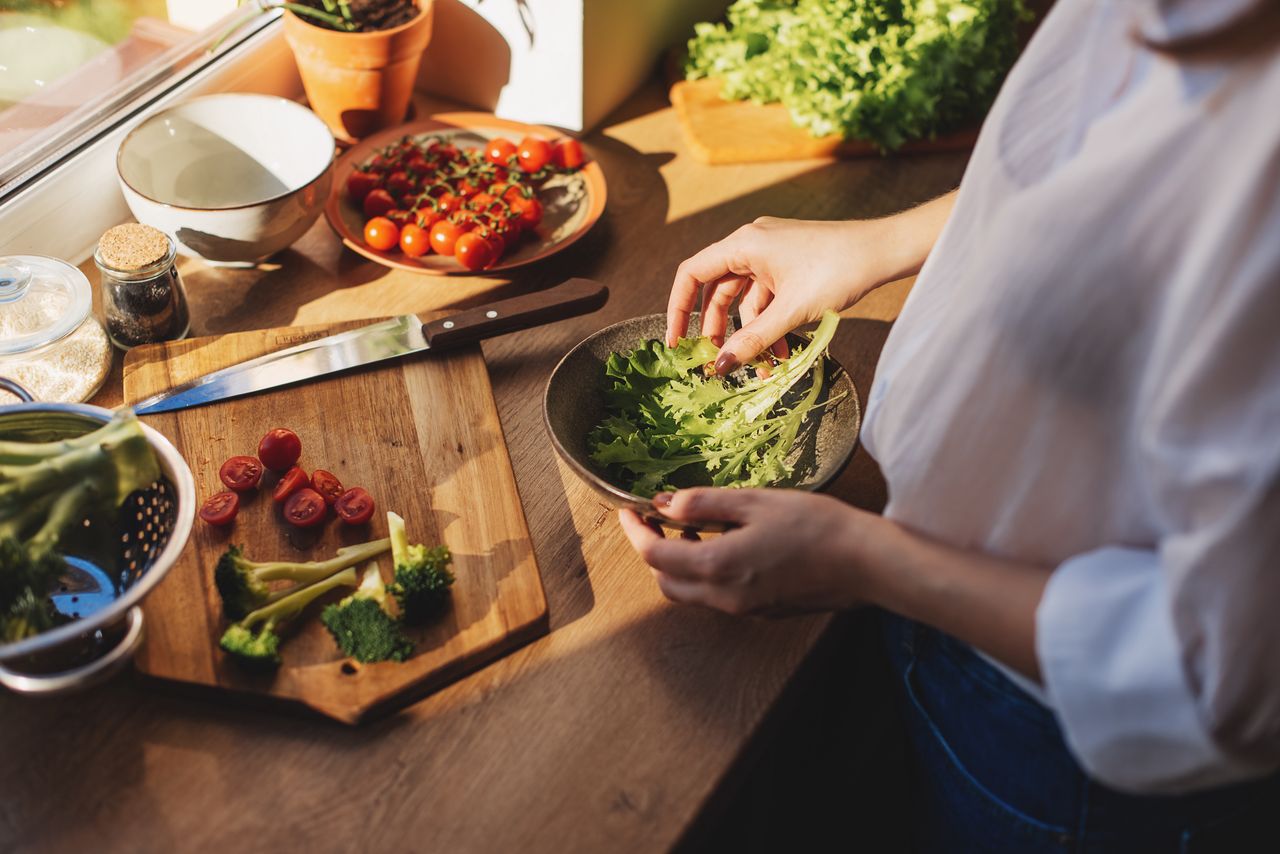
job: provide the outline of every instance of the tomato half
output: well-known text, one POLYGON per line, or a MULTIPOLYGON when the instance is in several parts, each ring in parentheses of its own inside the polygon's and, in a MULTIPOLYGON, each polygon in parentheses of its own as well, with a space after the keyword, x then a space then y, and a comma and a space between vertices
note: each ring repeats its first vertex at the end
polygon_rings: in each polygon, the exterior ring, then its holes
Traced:
POLYGON ((310 487, 310 480, 305 471, 300 466, 294 466, 282 475, 273 490, 272 497, 274 502, 283 503, 294 493, 300 489, 310 487))
POLYGON ((255 457, 244 455, 238 455, 230 458, 223 463, 219 471, 219 478, 226 487, 237 492, 247 491, 255 489, 260 482, 263 474, 263 464, 255 457))
POLYGON ((378 187, 380 177, 375 173, 356 170, 348 176, 346 187, 349 198, 357 205, 362 205, 368 194, 378 187))
POLYGON ((224 491, 210 497, 204 501, 198 512, 199 517, 210 525, 217 526, 224 526, 230 524, 238 513, 240 501, 239 497, 235 492, 224 491))
POLYGON ((305 528, 311 527, 324 523, 327 513, 327 506, 323 497, 313 489, 303 488, 294 493, 287 499, 283 509, 285 520, 296 527, 305 528))
POLYGON ((581 167, 585 160, 581 143, 576 139, 566 137, 556 142, 552 151, 552 161, 558 168, 573 170, 581 167))
POLYGON ((395 248, 399 241, 399 227, 387 217, 378 216, 371 219, 365 224, 364 233, 365 242, 372 248, 381 251, 385 251, 395 248))
POLYGON ((385 215, 389 211, 396 207, 396 202, 392 195, 385 189, 379 188, 371 191, 365 196, 362 205, 362 210, 366 218, 371 218, 385 215))
POLYGON ((367 491, 360 487, 354 487, 340 494, 334 504, 334 510, 342 521, 351 525, 363 524, 369 521, 374 512, 374 500, 367 491))
POLYGON ((274 428, 266 433, 260 441, 258 448, 258 457, 266 467, 274 471, 285 471, 294 466, 301 455, 302 445, 296 433, 286 428, 274 428))
POLYGON ((313 472, 311 479, 312 488, 320 494, 328 505, 332 505, 335 501, 345 490, 339 479, 332 473, 326 470, 318 469, 313 472))
POLYGON ((552 154, 551 146, 546 140, 539 137, 530 136, 523 139, 518 147, 517 158, 520 168, 526 172, 535 172, 541 169, 550 162, 552 154))
POLYGON ((399 245, 402 252, 409 257, 420 257, 428 253, 431 248, 429 234, 425 229, 416 224, 407 224, 401 230, 399 245))

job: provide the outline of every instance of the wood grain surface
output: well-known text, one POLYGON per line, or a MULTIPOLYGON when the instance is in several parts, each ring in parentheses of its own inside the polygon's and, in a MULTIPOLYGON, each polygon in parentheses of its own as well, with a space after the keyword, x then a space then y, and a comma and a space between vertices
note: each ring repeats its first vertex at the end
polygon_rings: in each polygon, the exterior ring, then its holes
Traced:
MULTIPOLYGON (((880 157, 880 151, 870 142, 843 139, 838 136, 815 137, 794 123, 788 109, 780 103, 758 104, 744 100, 726 100, 720 96, 721 80, 712 78, 688 81, 677 81, 669 91, 690 151, 706 164, 725 164, 835 157, 880 157)), ((935 139, 905 143, 897 153, 969 151, 976 140, 977 130, 973 129, 940 136, 935 139)))
MULTIPOLYGON (((405 358, 358 371, 202 407, 147 416, 142 419, 171 439, 192 468, 200 500, 223 490, 217 469, 228 456, 256 453, 258 440, 271 427, 288 426, 303 440, 303 468, 334 471, 345 485, 366 487, 379 508, 369 524, 353 528, 333 519, 321 528, 300 530, 285 523, 269 495, 276 476, 268 472, 259 491, 249 494, 234 525, 218 529, 198 521, 185 552, 144 604, 149 639, 137 658, 137 669, 154 677, 296 703, 352 724, 421 696, 546 631, 546 603, 481 351, 475 345, 444 353, 405 358), (450 547, 455 575, 451 607, 432 625, 406 631, 418 647, 409 661, 362 664, 342 655, 317 617, 318 605, 296 621, 282 646, 283 665, 271 676, 249 673, 216 647, 226 624, 211 574, 220 554, 232 543, 243 544, 247 557, 258 561, 327 559, 340 547, 387 536, 386 509, 405 517, 410 541, 450 547)), ((286 347, 365 324, 361 322, 328 326, 288 327, 134 348, 124 362, 125 401, 137 401, 199 376, 286 347)), ((389 555, 380 560, 386 581, 392 579, 389 555)))
MULTIPOLYGON (((824 219, 884 216, 954 188, 966 163, 962 154, 707 166, 693 156, 657 81, 640 91, 583 144, 606 172, 611 197, 600 223, 574 247, 508 278, 427 279, 368 262, 343 248, 323 221, 269 264, 253 270, 217 269, 187 258, 182 265, 196 335, 427 312, 532 291, 574 276, 589 276, 611 286, 610 303, 597 313, 484 342, 483 351, 549 605, 550 633, 393 715, 357 729, 168 692, 160 680, 120 678, 77 696, 38 702, 0 695, 0 751, 9 770, 0 784, 0 850, 67 852, 281 851, 494 852, 661 852, 677 847, 700 815, 755 772, 748 745, 778 736, 793 720, 775 713, 794 692, 796 674, 830 626, 829 616, 775 620, 741 619, 667 603, 620 531, 613 512, 557 460, 542 427, 541 392, 553 366, 571 346, 610 322, 664 310, 677 263, 759 215, 824 219)), ((910 283, 883 287, 850 311, 833 344, 863 395, 870 390, 877 355, 910 283)), ((862 451, 829 491, 862 507, 879 508, 886 494, 873 461, 862 451)), ((118 366, 95 402, 116 406, 123 393, 118 366)), ((873 819, 863 801, 844 800, 847 828, 873 819)), ((838 656, 815 679, 838 681, 852 678, 838 656)), ((868 772, 854 764, 842 773, 850 779, 868 772)))

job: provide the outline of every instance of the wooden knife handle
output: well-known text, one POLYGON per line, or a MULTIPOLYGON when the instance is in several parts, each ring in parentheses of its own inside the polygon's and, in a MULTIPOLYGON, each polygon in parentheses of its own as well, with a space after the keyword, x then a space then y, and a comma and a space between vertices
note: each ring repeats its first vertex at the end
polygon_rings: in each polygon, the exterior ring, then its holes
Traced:
POLYGON ((598 282, 583 278, 573 278, 553 287, 456 313, 424 324, 423 333, 432 349, 442 349, 465 345, 490 337, 572 317, 598 310, 608 301, 608 288, 598 282))

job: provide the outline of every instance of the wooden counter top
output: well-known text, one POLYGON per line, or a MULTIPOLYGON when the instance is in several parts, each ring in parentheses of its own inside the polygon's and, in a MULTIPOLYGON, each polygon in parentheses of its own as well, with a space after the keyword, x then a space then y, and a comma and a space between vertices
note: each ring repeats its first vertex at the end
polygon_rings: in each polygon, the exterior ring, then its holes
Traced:
MULTIPOLYGON (((0 788, 0 851, 401 851, 664 852, 678 843, 719 788, 830 624, 830 618, 740 619, 666 603, 607 508, 556 459, 544 433, 540 412, 543 384, 560 356, 590 332, 619 319, 663 310, 674 269, 680 260, 759 215, 839 219, 883 215, 933 197, 957 185, 966 158, 956 154, 708 167, 687 154, 674 114, 656 85, 637 93, 607 125, 584 140, 608 180, 608 208, 593 232, 569 250, 507 279, 439 279, 389 271, 342 249, 322 219, 299 243, 262 270, 214 270, 190 260, 182 267, 192 306, 193 335, 405 313, 479 303, 578 276, 600 279, 613 291, 607 308, 593 315, 496 339, 483 346, 550 607, 551 634, 392 717, 358 729, 180 694, 132 674, 74 697, 41 702, 0 694, 0 750, 6 770, 0 788)), ((874 293, 841 327, 833 353, 849 368, 865 401, 877 355, 907 288, 904 282, 874 293)), ((863 507, 879 508, 885 496, 873 463, 861 451, 831 491, 863 507)), ((122 399, 118 364, 96 402, 113 406, 122 399)))

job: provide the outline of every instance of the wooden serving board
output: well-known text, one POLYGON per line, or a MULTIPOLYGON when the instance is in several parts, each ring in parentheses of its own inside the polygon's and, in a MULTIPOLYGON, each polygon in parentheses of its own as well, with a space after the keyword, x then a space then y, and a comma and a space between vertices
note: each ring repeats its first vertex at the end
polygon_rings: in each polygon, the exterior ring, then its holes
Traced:
MULTIPOLYGON (((333 518, 314 533, 288 527, 270 497, 271 472, 228 529, 216 529, 198 520, 181 559, 145 601, 147 639, 136 659, 139 670, 155 677, 299 704, 350 724, 401 707, 547 631, 547 606, 482 354, 475 344, 446 353, 404 358, 370 368, 231 401, 142 418, 174 442, 193 470, 199 500, 221 490, 217 468, 229 455, 255 454, 259 439, 270 427, 285 426, 298 433, 303 443, 302 467, 330 469, 348 486, 364 485, 378 504, 370 524, 354 529, 333 518), (437 624, 407 631, 418 647, 409 661, 362 664, 343 657, 318 618, 319 604, 311 605, 282 643, 283 664, 274 675, 250 675, 217 648, 226 624, 212 578, 215 563, 229 543, 243 544, 251 560, 312 559, 331 556, 339 546, 387 536, 386 509, 404 516, 411 542, 448 545, 454 555, 452 606, 437 624)), ((370 322, 274 329, 134 348, 125 359, 125 400, 132 403, 192 378, 275 350, 370 322)), ((390 555, 381 558, 384 578, 391 579, 390 555)))
MULTIPOLYGON (((699 159, 708 164, 723 164, 833 157, 877 156, 880 152, 871 143, 854 140, 844 140, 837 136, 815 137, 793 123, 788 109, 781 104, 760 105, 747 101, 727 101, 720 96, 721 81, 712 77, 691 81, 676 81, 670 91, 670 97, 690 148, 699 159)), ((898 153, 909 153, 971 150, 977 136, 976 129, 907 144, 898 149, 898 153)))

